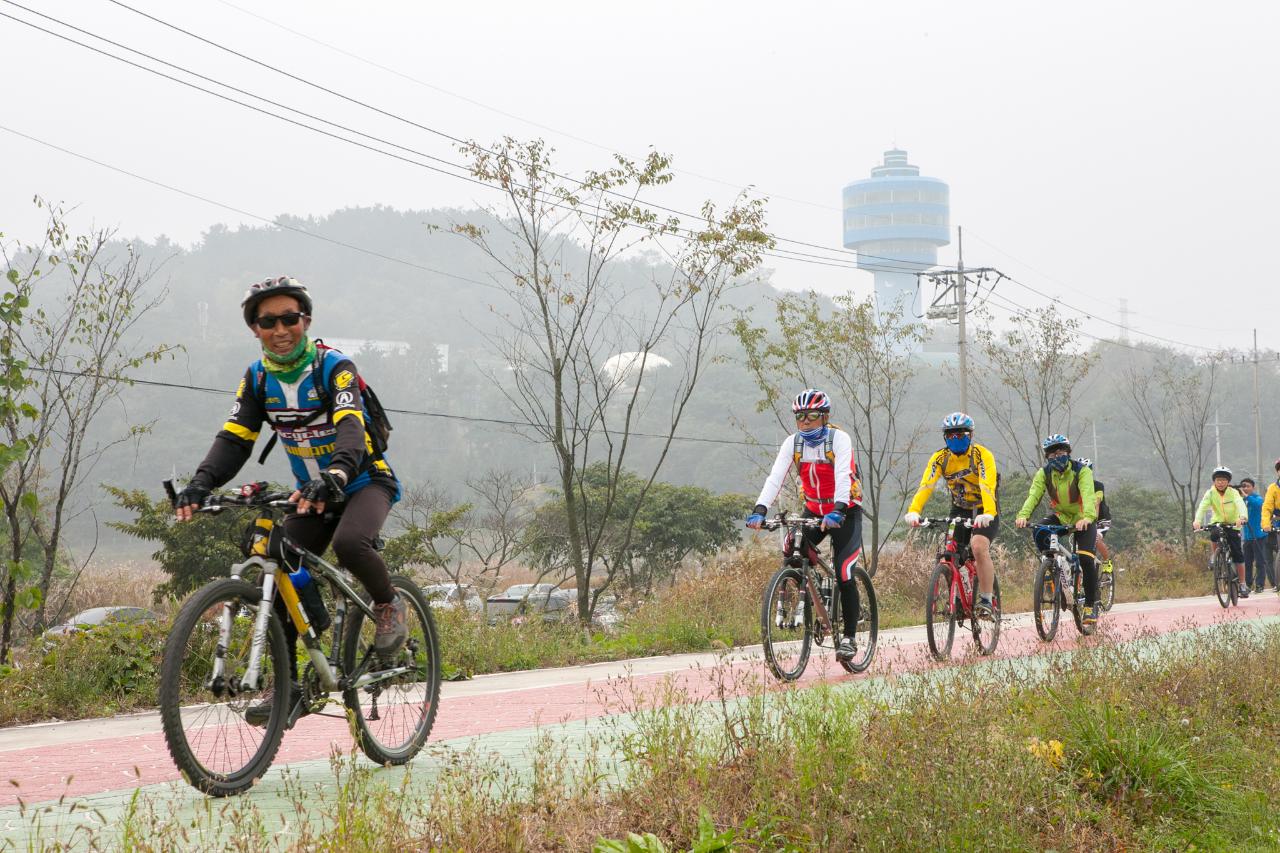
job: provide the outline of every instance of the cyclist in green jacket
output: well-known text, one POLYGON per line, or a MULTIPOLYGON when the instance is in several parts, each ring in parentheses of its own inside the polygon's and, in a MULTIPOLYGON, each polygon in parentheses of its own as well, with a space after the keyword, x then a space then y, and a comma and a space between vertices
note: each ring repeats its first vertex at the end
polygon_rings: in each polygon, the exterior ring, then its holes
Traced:
MULTIPOLYGON (((1193 524, 1195 531, 1202 528, 1202 520, 1208 515, 1210 524, 1222 524, 1233 525, 1237 528, 1243 527, 1247 519, 1247 509, 1241 494, 1230 485, 1233 473, 1227 468, 1219 466, 1212 473, 1212 485, 1205 493, 1196 511, 1193 524)), ((1222 531, 1237 571, 1241 598, 1249 598, 1249 589, 1245 581, 1245 568, 1240 529, 1230 529, 1222 531)), ((1214 542, 1219 541, 1216 533, 1211 537, 1214 542)))
POLYGON ((1083 574, 1086 598, 1089 603, 1084 615, 1085 624, 1096 623, 1098 615, 1098 576, 1095 552, 1097 535, 1096 526, 1098 504, 1095 498, 1092 471, 1072 458, 1070 441, 1065 435, 1055 434, 1045 439, 1042 445, 1047 464, 1034 476, 1027 498, 1014 521, 1018 528, 1027 528, 1030 516, 1047 493, 1051 512, 1041 523, 1074 527, 1074 544, 1083 574))

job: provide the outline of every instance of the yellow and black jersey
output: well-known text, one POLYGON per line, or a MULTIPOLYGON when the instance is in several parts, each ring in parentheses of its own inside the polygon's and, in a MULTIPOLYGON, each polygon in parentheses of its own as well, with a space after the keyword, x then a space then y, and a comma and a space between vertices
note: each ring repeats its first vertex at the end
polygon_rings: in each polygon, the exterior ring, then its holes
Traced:
POLYGON ((956 455, 946 448, 941 449, 932 456, 926 467, 918 490, 909 507, 910 512, 921 513, 939 479, 944 480, 954 506, 971 510, 980 510, 982 514, 998 515, 996 492, 998 474, 994 458, 989 449, 974 443, 967 453, 956 455))

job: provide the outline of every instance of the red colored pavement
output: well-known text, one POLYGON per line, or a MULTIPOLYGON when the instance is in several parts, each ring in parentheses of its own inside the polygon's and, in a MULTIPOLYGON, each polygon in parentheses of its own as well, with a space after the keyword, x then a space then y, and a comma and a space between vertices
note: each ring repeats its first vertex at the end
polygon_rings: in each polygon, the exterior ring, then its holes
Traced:
MULTIPOLYGON (((453 688, 470 695, 445 696, 431 738, 432 743, 481 734, 555 724, 635 710, 637 705, 660 701, 685 701, 723 694, 741 695, 780 687, 767 674, 760 659, 736 660, 717 665, 697 665, 674 672, 621 676, 613 666, 614 676, 541 686, 501 689, 502 679, 513 680, 515 676, 494 676, 492 682, 471 682, 482 687, 491 683, 500 689, 489 692, 453 688)), ((0 792, 0 806, 47 801, 176 780, 180 777, 168 754, 157 720, 156 731, 0 751, 0 782, 14 781, 0 792)), ((1156 610, 1144 605, 1122 605, 1104 617, 1102 636, 1125 640, 1143 633, 1157 634, 1219 622, 1280 615, 1280 598, 1263 594, 1227 611, 1202 599, 1160 603, 1156 610)), ((799 685, 846 682, 873 675, 897 674, 935 666, 928 657, 920 628, 883 633, 873 670, 861 676, 848 675, 825 653, 814 658, 799 685)), ((308 716, 286 735, 276 761, 281 763, 324 758, 334 749, 350 751, 352 743, 345 719, 308 716)), ((1005 624, 996 657, 1007 658, 1073 648, 1081 639, 1066 612, 1054 644, 1040 643, 1026 615, 1005 624)), ((973 660, 967 632, 957 630, 954 659, 973 660)), ((564 681, 569 672, 548 669, 546 681, 564 681)), ((525 682, 538 674, 524 673, 525 682)), ((2 733, 11 737, 21 729, 2 733)))

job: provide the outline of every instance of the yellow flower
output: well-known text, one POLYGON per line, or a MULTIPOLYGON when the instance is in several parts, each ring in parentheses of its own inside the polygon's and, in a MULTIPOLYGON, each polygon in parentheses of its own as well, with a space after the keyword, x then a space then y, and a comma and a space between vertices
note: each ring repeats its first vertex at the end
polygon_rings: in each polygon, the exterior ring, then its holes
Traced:
POLYGON ((1064 752, 1064 744, 1055 738, 1045 742, 1034 736, 1028 739, 1027 750, 1056 769, 1061 769, 1064 752))

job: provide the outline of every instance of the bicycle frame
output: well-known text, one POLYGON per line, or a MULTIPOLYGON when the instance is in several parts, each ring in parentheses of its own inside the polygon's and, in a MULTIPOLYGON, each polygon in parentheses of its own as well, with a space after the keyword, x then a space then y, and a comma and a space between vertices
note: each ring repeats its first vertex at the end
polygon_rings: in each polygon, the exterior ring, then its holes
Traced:
POLYGON ((802 532, 806 526, 812 527, 817 525, 804 525, 800 523, 805 520, 788 520, 785 516, 779 528, 782 534, 782 548, 785 560, 798 555, 801 563, 797 568, 801 569, 810 601, 814 603, 816 617, 828 636, 834 636, 834 622, 838 615, 839 597, 837 590, 837 583, 829 566, 822 558, 816 547, 807 541, 802 532), (820 568, 824 574, 832 579, 832 608, 828 611, 827 602, 815 581, 814 568, 820 568))
MULTIPOLYGON (((962 517, 946 518, 948 525, 941 549, 935 558, 939 561, 947 563, 951 570, 951 599, 948 603, 953 606, 958 599, 960 606, 959 612, 967 616, 972 616, 978 582, 977 572, 970 549, 966 547, 966 553, 962 555, 955 537, 955 529, 958 522, 971 526, 969 520, 962 517), (968 574, 969 583, 967 586, 963 583, 962 571, 968 574), (962 561, 957 558, 964 556, 962 561)), ((930 524, 942 519, 929 519, 930 524)))
POLYGON ((1049 547, 1041 551, 1042 555, 1053 556, 1059 573, 1059 580, 1064 598, 1068 590, 1073 587, 1076 575, 1081 572, 1079 559, 1074 550, 1061 541, 1061 533, 1051 525, 1034 525, 1035 529, 1045 531, 1049 539, 1049 547))
MULTIPOLYGON (((256 553, 244 561, 231 565, 231 577, 241 579, 254 569, 260 569, 262 593, 252 635, 249 663, 243 681, 257 689, 260 679, 260 666, 275 597, 278 592, 305 648, 322 687, 328 692, 361 688, 377 682, 391 679, 410 671, 410 667, 397 667, 368 674, 369 655, 359 662, 354 672, 341 674, 340 650, 348 604, 353 601, 369 620, 376 619, 371 606, 364 601, 348 581, 344 571, 285 537, 281 538, 288 553, 296 553, 313 576, 313 582, 324 579, 335 592, 335 611, 333 623, 331 652, 327 658, 318 636, 312 627, 288 573, 277 560, 256 553)), ((219 641, 213 664, 213 685, 225 674, 225 655, 231 635, 233 614, 228 606, 221 617, 219 641)))

